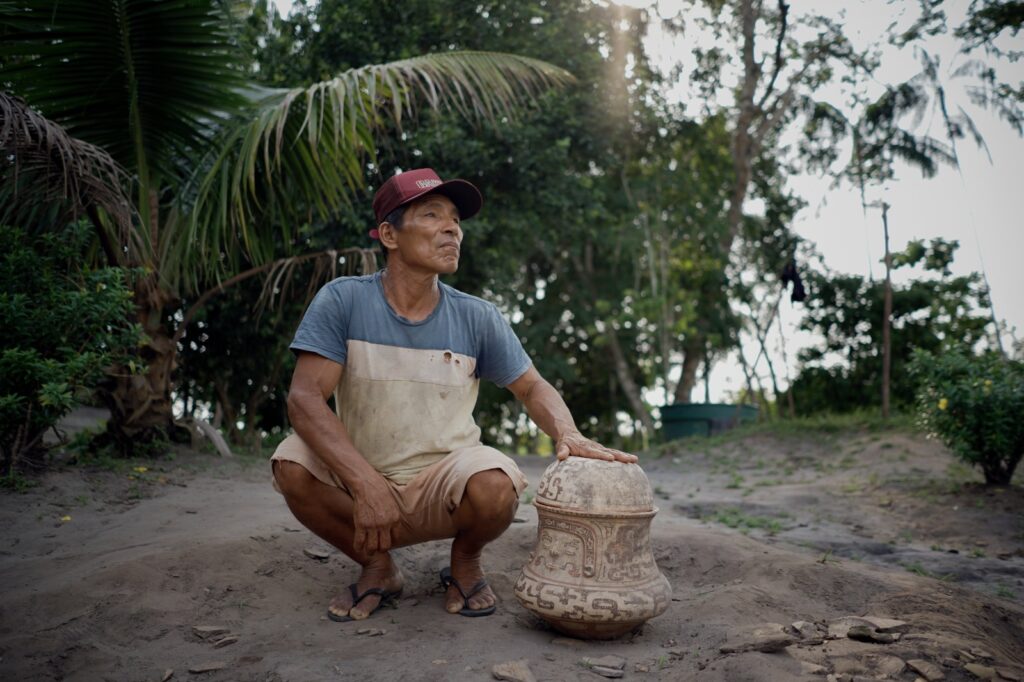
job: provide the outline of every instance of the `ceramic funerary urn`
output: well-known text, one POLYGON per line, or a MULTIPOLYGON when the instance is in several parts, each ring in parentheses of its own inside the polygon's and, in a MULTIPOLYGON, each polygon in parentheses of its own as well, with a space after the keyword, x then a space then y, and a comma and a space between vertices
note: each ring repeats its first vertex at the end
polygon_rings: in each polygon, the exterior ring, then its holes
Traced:
POLYGON ((537 542, 513 589, 521 603, 556 629, 571 636, 592 639, 614 639, 666 610, 671 601, 671 587, 656 565, 650 543, 650 524, 657 511, 648 479, 640 466, 579 457, 573 457, 551 464, 542 476, 534 503, 539 516, 537 542))

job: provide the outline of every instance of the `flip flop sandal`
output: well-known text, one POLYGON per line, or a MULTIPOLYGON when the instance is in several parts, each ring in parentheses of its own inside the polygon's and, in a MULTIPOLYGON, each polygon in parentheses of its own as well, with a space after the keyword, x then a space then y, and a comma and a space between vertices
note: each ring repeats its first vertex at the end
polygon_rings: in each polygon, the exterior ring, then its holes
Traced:
POLYGON ((472 586, 468 592, 464 591, 458 581, 453 578, 450 571, 450 567, 446 567, 441 570, 440 575, 441 584, 446 591, 451 586, 455 586, 464 601, 464 606, 457 614, 467 617, 480 617, 492 615, 496 610, 496 605, 480 609, 472 609, 468 607, 468 600, 489 585, 486 579, 482 579, 472 586))
MULTIPOLYGON (((402 590, 400 589, 394 592, 386 592, 380 588, 369 588, 360 594, 357 591, 357 584, 354 583, 348 586, 353 601, 350 610, 360 603, 365 598, 372 595, 379 595, 381 599, 377 606, 370 613, 367 617, 376 611, 388 602, 392 601, 401 595, 402 590)), ((348 622, 356 620, 348 615, 338 616, 328 608, 327 613, 329 619, 336 622, 348 622)))

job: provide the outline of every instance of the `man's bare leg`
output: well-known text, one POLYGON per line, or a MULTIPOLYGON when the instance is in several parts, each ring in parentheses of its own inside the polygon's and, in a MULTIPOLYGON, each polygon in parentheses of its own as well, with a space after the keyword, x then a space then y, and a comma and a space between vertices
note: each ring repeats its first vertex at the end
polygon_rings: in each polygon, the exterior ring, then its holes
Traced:
MULTIPOLYGON (((469 478, 462 500, 453 515, 458 531, 451 548, 451 575, 467 591, 484 577, 481 562, 481 554, 484 546, 501 535, 511 523, 518 505, 518 496, 510 477, 499 469, 481 471, 469 478)), ((474 610, 484 609, 496 604, 496 596, 489 586, 470 598, 466 604, 455 586, 450 586, 446 594, 446 609, 451 613, 456 613, 466 606, 474 610)))
MULTIPOLYGON (((386 592, 395 592, 402 588, 403 576, 387 551, 369 555, 354 549, 353 500, 344 490, 322 483, 303 467, 295 462, 276 460, 273 464, 274 475, 289 507, 297 520, 317 535, 339 549, 363 568, 357 583, 357 590, 361 595, 366 589, 377 587, 386 592)), ((367 618, 382 599, 377 595, 369 595, 353 608, 351 592, 344 590, 330 602, 329 610, 337 616, 347 615, 356 620, 367 618)), ((395 547, 406 544, 401 537, 392 539, 395 547)))

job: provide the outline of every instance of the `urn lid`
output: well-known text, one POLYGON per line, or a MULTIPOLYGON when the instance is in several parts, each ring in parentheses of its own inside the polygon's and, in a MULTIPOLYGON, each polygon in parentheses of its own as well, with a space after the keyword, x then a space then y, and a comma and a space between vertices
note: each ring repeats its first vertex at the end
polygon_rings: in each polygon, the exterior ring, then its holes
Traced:
POLYGON ((563 509, 597 514, 606 513, 637 513, 655 511, 652 491, 648 479, 639 465, 573 456, 561 461, 557 460, 548 466, 539 483, 536 498, 536 504, 563 509))

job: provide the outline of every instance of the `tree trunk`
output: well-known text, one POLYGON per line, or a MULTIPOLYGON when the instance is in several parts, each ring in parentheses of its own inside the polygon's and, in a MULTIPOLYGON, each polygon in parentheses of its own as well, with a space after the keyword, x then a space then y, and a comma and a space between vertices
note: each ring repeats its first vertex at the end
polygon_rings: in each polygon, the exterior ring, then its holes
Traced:
POLYGON ((654 423, 647 408, 642 399, 640 389, 633 377, 612 324, 605 322, 606 334, 612 354, 617 378, 634 414, 641 422, 643 426, 652 437, 655 433, 654 423))
MULTIPOLYGON (((740 236, 743 220, 743 208, 753 173, 753 162, 761 150, 767 136, 780 125, 795 96, 795 88, 807 68, 791 77, 788 87, 782 93, 775 90, 776 79, 786 64, 783 47, 787 26, 788 6, 785 2, 779 1, 779 32, 776 39, 774 71, 759 98, 757 92, 764 73, 755 53, 757 34, 756 27, 763 4, 754 0, 740 0, 736 11, 742 37, 741 52, 743 71, 737 95, 737 116, 731 139, 734 178, 730 193, 726 229, 721 236, 720 245, 722 256, 726 265, 730 262, 733 245, 740 236)), ((676 403, 690 402, 690 396, 696 381, 696 371, 707 340, 706 331, 694 331, 692 345, 686 340, 689 347, 698 349, 696 358, 690 359, 691 353, 684 349, 683 376, 676 392, 676 403)), ((711 291, 717 305, 728 306, 728 301, 725 290, 711 291)))
POLYGON ((675 391, 674 404, 687 404, 691 402, 692 392, 698 380, 698 369, 704 357, 704 333, 696 332, 687 336, 683 346, 683 360, 681 377, 675 391))
MULTIPOLYGON (((642 398, 641 390, 634 378, 614 328, 610 322, 600 319, 600 323, 606 329, 602 333, 607 336, 613 357, 613 363, 616 377, 635 417, 640 420, 649 437, 653 437, 655 433, 654 423, 642 398)), ((585 286, 591 301, 597 301, 598 297, 593 281, 595 271, 592 258, 592 244, 584 244, 584 256, 581 260, 576 254, 572 256, 573 266, 585 286)))
POLYGON ((139 348, 138 356, 143 367, 120 366, 113 369, 108 380, 98 393, 112 414, 107 427, 107 436, 123 455, 132 456, 155 454, 152 450, 169 437, 173 427, 173 416, 171 395, 172 373, 176 366, 177 347, 164 322, 164 310, 175 298, 160 289, 150 276, 135 286, 136 317, 146 336, 146 343, 139 348))
POLYGON ((1006 486, 1010 485, 1016 468, 1024 455, 1024 451, 1019 450, 1006 458, 1001 458, 991 457, 983 459, 981 464, 985 480, 985 484, 991 486, 1006 486))
POLYGON ((885 284, 884 295, 883 340, 882 395, 882 419, 888 419, 890 414, 890 386, 891 364, 891 319, 892 315, 891 256, 889 246, 889 235, 887 219, 888 204, 883 203, 882 208, 884 235, 885 257, 885 284))

